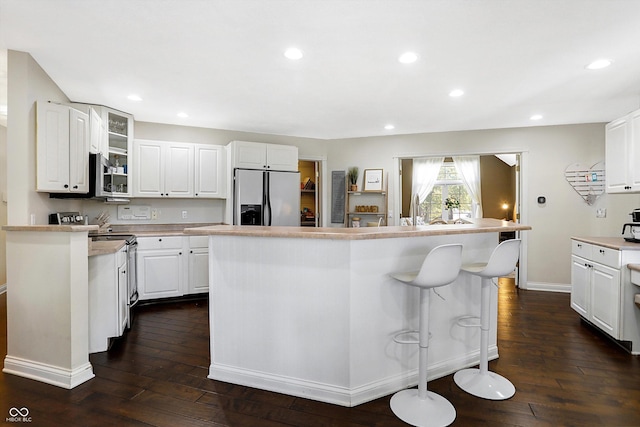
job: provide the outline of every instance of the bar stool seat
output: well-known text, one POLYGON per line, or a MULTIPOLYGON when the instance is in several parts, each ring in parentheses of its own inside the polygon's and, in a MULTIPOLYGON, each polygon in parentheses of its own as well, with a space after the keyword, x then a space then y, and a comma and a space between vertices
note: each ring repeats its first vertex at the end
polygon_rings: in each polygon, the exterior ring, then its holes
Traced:
POLYGON ((505 400, 515 395, 515 386, 506 378, 494 372, 488 371, 488 337, 490 325, 490 299, 492 279, 507 275, 514 271, 519 255, 521 239, 511 239, 503 242, 495 248, 488 262, 484 263, 476 263, 462 266, 462 271, 481 277, 481 294, 480 321, 481 335, 479 368, 462 369, 454 374, 454 382, 463 390, 475 396, 492 400, 505 400))
POLYGON ((438 427, 450 425, 455 419, 456 415, 455 408, 446 398, 427 390, 427 366, 429 331, 429 305, 431 288, 443 286, 453 282, 457 278, 461 266, 462 244, 448 244, 433 248, 426 257, 419 271, 394 273, 389 276, 403 283, 420 289, 420 316, 418 336, 419 354, 418 379, 418 389, 405 389, 394 394, 391 399, 390 404, 392 410, 397 417, 409 424, 422 427, 438 427))

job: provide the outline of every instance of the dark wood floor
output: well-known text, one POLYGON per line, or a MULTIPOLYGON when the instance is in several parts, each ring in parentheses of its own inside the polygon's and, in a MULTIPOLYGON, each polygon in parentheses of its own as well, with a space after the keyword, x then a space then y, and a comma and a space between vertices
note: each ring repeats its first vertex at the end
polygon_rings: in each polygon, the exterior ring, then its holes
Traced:
MULTIPOLYGON (((107 426, 111 425, 196 426, 404 426, 389 410, 389 396, 352 408, 347 408, 210 380, 206 378, 209 361, 208 336, 208 307, 205 300, 139 307, 132 329, 107 352, 95 354, 89 357, 97 377, 70 391, 7 374, 0 374, 0 420, 4 421, 11 407, 29 408, 33 426, 107 426)), ((507 282, 500 289, 499 312, 499 343, 500 359, 490 363, 490 368, 508 377, 517 387, 516 395, 507 401, 488 401, 467 395, 454 384, 451 375, 428 383, 430 389, 447 397, 457 409, 455 426, 640 426, 640 357, 632 356, 584 323, 569 307, 569 294, 517 290, 507 282)), ((0 351, 6 355, 6 294, 0 300, 0 351)))

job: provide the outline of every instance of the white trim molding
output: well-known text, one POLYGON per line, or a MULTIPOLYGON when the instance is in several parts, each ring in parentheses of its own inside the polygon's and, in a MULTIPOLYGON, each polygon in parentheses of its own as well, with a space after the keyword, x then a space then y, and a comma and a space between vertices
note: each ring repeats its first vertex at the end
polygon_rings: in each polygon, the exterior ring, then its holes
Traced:
POLYGON ((526 288, 522 288, 528 290, 543 291, 551 292, 570 293, 571 291, 571 284, 556 283, 538 282, 526 282, 526 288))

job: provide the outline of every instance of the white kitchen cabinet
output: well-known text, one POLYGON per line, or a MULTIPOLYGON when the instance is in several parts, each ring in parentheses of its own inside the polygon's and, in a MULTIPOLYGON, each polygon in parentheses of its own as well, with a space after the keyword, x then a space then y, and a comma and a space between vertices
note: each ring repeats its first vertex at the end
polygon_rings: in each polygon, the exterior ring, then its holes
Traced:
POLYGON ((134 197, 193 197, 194 193, 194 144, 159 141, 136 140, 134 144, 134 197))
POLYGON ((225 146, 199 144, 195 144, 195 185, 194 196, 198 198, 224 198, 226 194, 225 165, 225 146))
POLYGON ((183 236, 157 236, 155 237, 137 237, 138 246, 137 257, 137 271, 139 300, 143 300, 182 296, 184 292, 184 285, 186 280, 185 271, 183 236))
MULTIPOLYGON (((627 264, 640 262, 640 252, 634 244, 628 245, 620 237, 621 249, 613 249, 608 241, 601 245, 573 239, 572 244, 571 271, 571 307, 586 320, 620 342, 630 343, 630 349, 633 354, 640 354, 640 314, 634 304, 634 297, 638 290, 631 282, 630 270, 626 268, 627 264)), ((593 238, 597 242, 598 238, 593 238)))
POLYGON ((606 191, 610 193, 640 192, 640 168, 637 167, 640 161, 640 109, 623 117, 607 124, 605 128, 605 136, 606 140, 605 153, 606 191))
POLYGON ((89 118, 87 114, 65 105, 43 102, 37 102, 37 169, 36 190, 41 192, 58 193, 87 193, 89 189, 88 155, 89 151, 89 118))
POLYGON ((242 141, 232 141, 229 145, 232 158, 232 168, 239 168, 265 170, 294 171, 298 171, 298 148, 294 146, 283 145, 242 141))
POLYGON ((110 166, 117 169, 104 173, 104 186, 110 197, 129 197, 133 194, 131 190, 132 185, 130 165, 131 161, 130 155, 132 147, 133 135, 133 124, 134 120, 132 115, 105 107, 100 107, 100 109, 106 130, 106 147, 107 151, 104 155, 108 160, 110 166))
POLYGON ((166 148, 165 173, 164 191, 166 195, 170 197, 193 197, 194 191, 194 146, 191 144, 179 144, 171 143, 166 148))
POLYGON ((100 114, 93 108, 89 106, 90 128, 90 152, 104 155, 106 158, 108 155, 108 149, 107 128, 100 114))
POLYGON ((161 197, 164 192, 164 187, 163 146, 160 142, 144 141, 144 142, 135 140, 133 146, 134 165, 133 169, 134 183, 133 197, 161 197))
POLYGON ((99 154, 106 159, 109 167, 103 170, 102 189, 97 189, 99 195, 110 197, 131 197, 131 179, 129 173, 129 158, 133 134, 133 116, 129 114, 103 106, 78 103, 73 103, 71 106, 87 114, 89 118, 89 152, 99 154))
POLYGON ((108 158, 108 145, 107 130, 105 122, 102 117, 102 107, 79 103, 72 103, 71 107, 87 114, 89 121, 89 152, 102 155, 108 158))
POLYGON ((189 236, 187 239, 189 243, 188 268, 187 294, 204 293, 209 291, 209 277, 208 246, 208 236, 189 236))
POLYGON ((573 241, 574 249, 572 255, 572 282, 571 307, 586 319, 616 339, 620 339, 620 290, 621 286, 620 279, 620 251, 573 241))
POLYGON ((586 319, 589 319, 590 310, 589 308, 590 298, 591 271, 589 261, 590 260, 573 255, 571 256, 571 300, 570 304, 573 309, 586 319))
POLYGON ((109 254, 99 255, 89 257, 89 354, 108 350, 110 338, 122 336, 128 321, 128 293, 127 258, 126 245, 117 252, 109 254))

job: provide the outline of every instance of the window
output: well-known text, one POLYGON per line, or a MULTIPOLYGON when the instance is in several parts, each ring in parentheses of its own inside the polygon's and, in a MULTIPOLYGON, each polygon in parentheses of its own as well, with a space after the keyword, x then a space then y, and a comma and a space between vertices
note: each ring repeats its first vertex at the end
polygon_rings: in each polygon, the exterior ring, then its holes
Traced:
POLYGON ((419 216, 423 217, 426 224, 436 219, 448 220, 448 210, 444 207, 444 202, 448 197, 452 197, 456 199, 460 202, 460 208, 453 208, 453 219, 464 218, 470 218, 474 209, 472 199, 467 190, 461 178, 458 174, 453 162, 444 162, 440 168, 439 174, 432 191, 420 205, 420 209, 419 216))

